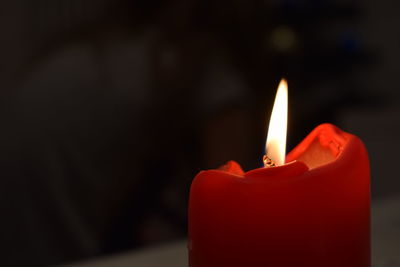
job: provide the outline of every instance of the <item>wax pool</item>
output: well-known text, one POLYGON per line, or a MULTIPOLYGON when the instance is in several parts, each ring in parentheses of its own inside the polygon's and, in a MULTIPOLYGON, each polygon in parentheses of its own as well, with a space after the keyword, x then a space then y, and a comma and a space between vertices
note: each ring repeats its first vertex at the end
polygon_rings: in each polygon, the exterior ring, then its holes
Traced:
POLYGON ((237 163, 231 161, 221 169, 200 172, 192 182, 189 205, 189 267, 291 267, 295 266, 320 267, 370 267, 370 178, 367 152, 361 140, 355 136, 342 131, 330 124, 323 124, 310 133, 286 158, 286 164, 278 167, 256 169, 245 173, 237 163))

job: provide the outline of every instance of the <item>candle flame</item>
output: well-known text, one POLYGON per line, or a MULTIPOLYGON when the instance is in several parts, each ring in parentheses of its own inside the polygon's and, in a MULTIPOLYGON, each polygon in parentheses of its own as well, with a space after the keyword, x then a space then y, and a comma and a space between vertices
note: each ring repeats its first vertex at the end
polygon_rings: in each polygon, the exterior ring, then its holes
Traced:
POLYGON ((287 125, 288 101, 288 86, 286 80, 282 79, 278 87, 272 112, 270 120, 267 138, 266 145, 266 156, 272 160, 277 166, 285 164, 286 145, 287 125))

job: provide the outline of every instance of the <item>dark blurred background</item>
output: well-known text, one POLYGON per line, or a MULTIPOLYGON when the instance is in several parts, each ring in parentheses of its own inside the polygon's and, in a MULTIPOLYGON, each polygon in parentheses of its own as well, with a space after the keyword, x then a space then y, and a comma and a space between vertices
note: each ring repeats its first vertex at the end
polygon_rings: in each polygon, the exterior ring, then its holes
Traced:
POLYGON ((263 1, 229 0, 152 0, 15 0, 0 2, 0 102, 0 148, 1 266, 44 266, 87 259, 106 254, 144 247, 186 236, 186 207, 190 182, 198 170, 217 167, 230 159, 236 159, 247 170, 260 166, 266 134, 266 128, 278 83, 282 75, 288 79, 290 99, 288 150, 300 141, 319 123, 330 122, 361 137, 368 147, 372 163, 372 192, 375 199, 400 193, 400 178, 396 169, 400 130, 398 81, 400 56, 400 21, 398 1, 284 0, 263 1))

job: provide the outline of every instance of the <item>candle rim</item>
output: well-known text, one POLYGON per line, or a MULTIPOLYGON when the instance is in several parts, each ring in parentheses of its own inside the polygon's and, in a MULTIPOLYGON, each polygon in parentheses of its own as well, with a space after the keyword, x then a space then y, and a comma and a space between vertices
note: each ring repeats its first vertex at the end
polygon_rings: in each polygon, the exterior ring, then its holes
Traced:
MULTIPOLYGON (((344 131, 343 131, 334 125, 329 123, 325 123, 319 125, 304 138, 286 157, 286 161, 289 162, 283 165, 274 167, 266 168, 264 167, 251 170, 245 173, 245 177, 250 177, 248 178, 257 177, 275 176, 276 172, 280 172, 289 167, 296 166, 303 172, 307 172, 312 173, 324 169, 334 168, 336 164, 340 164, 351 143, 359 138, 344 131), (316 140, 323 143, 323 146, 330 146, 331 141, 335 141, 334 144, 338 146, 336 155, 334 155, 335 159, 325 164, 320 165, 311 169, 305 162, 298 160, 300 156, 307 152, 310 147, 316 140)), ((299 175, 300 173, 295 174, 299 175)))
POLYGON ((356 136, 346 132, 333 125, 328 123, 325 123, 318 126, 305 137, 286 157, 287 164, 268 168, 264 167, 250 170, 245 172, 238 163, 234 161, 230 161, 221 167, 223 168, 209 170, 204 172, 214 172, 223 174, 242 182, 258 180, 265 182, 271 181, 269 182, 285 181, 299 178, 299 176, 306 177, 314 176, 313 174, 323 171, 324 172, 337 169, 338 165, 347 164, 351 163, 351 159, 354 155, 354 151, 353 147, 357 146, 357 142, 363 145, 361 140, 356 136), (321 142, 326 146, 330 144, 330 141, 335 140, 335 144, 340 145, 333 161, 314 168, 309 168, 308 164, 296 159, 301 155, 307 152, 308 148, 316 140, 321 142), (301 175, 305 173, 308 175, 301 175))

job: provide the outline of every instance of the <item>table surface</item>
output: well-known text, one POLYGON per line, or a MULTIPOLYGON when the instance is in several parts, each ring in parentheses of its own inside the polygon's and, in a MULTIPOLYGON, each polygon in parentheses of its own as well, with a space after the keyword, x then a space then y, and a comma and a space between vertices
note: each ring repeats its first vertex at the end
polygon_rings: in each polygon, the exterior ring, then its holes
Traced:
MULTIPOLYGON (((372 209, 372 257, 373 267, 400 267, 400 196, 373 201, 372 209)), ((182 240, 156 247, 145 249, 107 257, 100 258, 90 261, 72 264, 62 266, 64 267, 129 267, 133 266, 150 267, 187 267, 187 257, 186 242, 182 240)))

